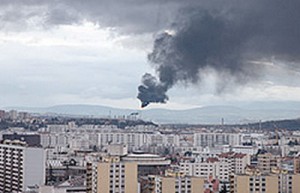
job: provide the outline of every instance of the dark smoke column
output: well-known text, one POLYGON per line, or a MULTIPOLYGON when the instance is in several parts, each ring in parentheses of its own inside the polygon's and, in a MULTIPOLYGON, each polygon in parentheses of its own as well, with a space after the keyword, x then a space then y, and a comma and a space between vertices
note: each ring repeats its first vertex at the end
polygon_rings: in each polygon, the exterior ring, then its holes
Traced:
POLYGON ((141 84, 138 88, 139 93, 137 97, 139 99, 140 99, 142 104, 141 105, 142 108, 146 107, 148 104, 153 103, 166 103, 167 99, 168 101, 168 95, 167 97, 166 92, 167 90, 165 86, 163 86, 160 82, 159 83, 155 77, 148 73, 147 73, 143 75, 142 80, 142 86, 141 84))
POLYGON ((277 0, 251 0, 232 3, 226 1, 226 5, 213 7, 213 2, 211 8, 202 8, 199 2, 199 7, 195 6, 189 9, 185 9, 181 10, 180 15, 172 26, 171 32, 166 32, 159 35, 155 40, 153 50, 148 56, 149 62, 156 72, 157 78, 149 74, 145 74, 142 79, 142 85, 138 87, 139 92, 138 97, 142 103, 142 108, 151 103, 165 103, 168 99, 166 92, 176 84, 184 83, 184 85, 201 84, 201 79, 205 78, 207 74, 213 72, 212 74, 216 80, 214 84, 215 94, 219 94, 228 90, 227 87, 234 88, 238 85, 243 85, 253 81, 257 81, 273 67, 266 66, 260 61, 279 61, 288 70, 299 71, 300 61, 300 13, 299 9, 300 5, 300 0, 291 0, 287 1, 277 0))
POLYGON ((151 103, 166 103, 168 99, 166 92, 173 86, 175 73, 173 71, 169 66, 165 66, 164 63, 167 62, 167 63, 173 61, 168 57, 172 54, 168 52, 172 51, 170 48, 172 37, 169 33, 163 33, 158 36, 155 41, 154 44, 153 52, 148 55, 148 59, 151 64, 155 67, 158 74, 158 78, 148 73, 144 74, 142 78, 142 84, 138 88, 139 93, 137 97, 141 102, 142 109, 151 103))

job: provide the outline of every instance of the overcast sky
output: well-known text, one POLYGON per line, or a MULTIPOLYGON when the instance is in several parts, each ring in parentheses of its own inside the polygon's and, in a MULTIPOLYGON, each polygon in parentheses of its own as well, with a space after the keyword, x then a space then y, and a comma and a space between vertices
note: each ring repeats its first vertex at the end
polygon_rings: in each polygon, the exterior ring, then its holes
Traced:
MULTIPOLYGON (((244 11, 245 7, 233 7, 222 5, 217 1, 147 0, 124 0, 120 1, 106 0, 1 0, 0 9, 0 106, 29 106, 36 107, 63 104, 91 104, 127 108, 139 108, 141 102, 136 98, 138 93, 137 88, 141 81, 142 75, 147 72, 158 75, 157 68, 148 62, 147 55, 152 52, 154 41, 157 36, 166 31, 171 34, 174 29, 189 17, 183 17, 190 8, 202 10, 213 10, 226 16, 231 22, 235 12, 244 11)), ((275 100, 276 101, 300 101, 300 81, 299 58, 293 56, 300 56, 299 49, 290 42, 297 44, 297 39, 290 38, 294 34, 287 34, 288 38, 286 45, 284 37, 277 41, 282 34, 274 34, 269 41, 280 42, 274 46, 283 45, 286 50, 272 49, 269 53, 265 47, 259 50, 262 55, 253 54, 253 50, 249 49, 241 54, 246 55, 251 52, 251 59, 249 63, 265 67, 263 73, 242 84, 229 81, 224 83, 235 85, 226 88, 224 92, 218 92, 218 82, 220 82, 220 73, 214 68, 203 68, 201 74, 201 82, 180 81, 172 86, 168 91, 169 101, 165 104, 151 104, 150 108, 154 107, 179 109, 216 104, 225 104, 234 102, 275 100), (289 56, 290 51, 294 53, 289 56)), ((246 44, 252 43, 261 37, 261 33, 257 32, 246 44)), ((295 15, 291 14, 288 25, 298 25, 292 22, 295 15)), ((291 7, 297 7, 297 1, 291 0, 291 7)), ((258 5, 252 5, 249 12, 256 10, 258 5)), ((285 26, 290 31, 295 29, 299 36, 299 30, 285 26)), ((267 19, 268 24, 273 20, 267 19)), ((281 18, 285 18, 284 12, 281 18)), ((264 32, 268 33, 268 27, 264 32)))

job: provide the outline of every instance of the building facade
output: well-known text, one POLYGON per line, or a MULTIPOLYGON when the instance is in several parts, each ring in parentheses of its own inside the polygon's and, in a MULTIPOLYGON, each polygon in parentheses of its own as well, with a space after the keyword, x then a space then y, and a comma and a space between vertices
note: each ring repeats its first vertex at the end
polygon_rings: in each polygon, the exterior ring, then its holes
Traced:
POLYGON ((96 193, 138 193, 138 182, 137 163, 131 162, 124 162, 120 161, 119 157, 111 157, 103 160, 101 162, 88 165, 87 176, 87 192, 96 193))
POLYGON ((236 193, 288 193, 298 193, 300 189, 300 175, 288 174, 276 174, 266 175, 257 174, 253 175, 236 175, 232 177, 231 193, 236 193))
POLYGON ((26 146, 26 143, 18 141, 4 141, 4 143, 0 145, 0 192, 21 192, 25 191, 27 187, 32 186, 39 186, 45 184, 45 153, 42 148, 30 147, 26 146))
POLYGON ((150 188, 150 192, 153 193, 203 193, 204 191, 204 178, 193 177, 183 176, 149 176, 150 183, 149 181, 149 183, 152 187, 150 188))

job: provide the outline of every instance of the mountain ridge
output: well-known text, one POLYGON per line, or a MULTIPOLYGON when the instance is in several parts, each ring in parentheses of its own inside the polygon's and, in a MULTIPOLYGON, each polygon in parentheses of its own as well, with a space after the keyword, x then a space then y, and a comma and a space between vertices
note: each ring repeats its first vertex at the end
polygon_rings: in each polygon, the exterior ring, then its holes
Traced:
POLYGON ((152 121, 159 123, 184 123, 197 124, 201 123, 210 124, 216 124, 221 122, 221 119, 225 120, 225 123, 232 124, 251 123, 260 121, 278 120, 300 118, 300 103, 295 103, 287 106, 283 105, 272 105, 272 103, 265 105, 261 105, 257 106, 253 105, 236 106, 230 105, 216 105, 180 110, 173 110, 160 108, 154 109, 127 109, 117 108, 101 105, 70 104, 62 105, 56 105, 48 107, 4 107, 5 110, 11 110, 26 111, 31 113, 48 114, 66 115, 89 116, 101 117, 128 116, 134 112, 139 112, 139 118, 152 121), (268 109, 267 106, 271 106, 268 109))

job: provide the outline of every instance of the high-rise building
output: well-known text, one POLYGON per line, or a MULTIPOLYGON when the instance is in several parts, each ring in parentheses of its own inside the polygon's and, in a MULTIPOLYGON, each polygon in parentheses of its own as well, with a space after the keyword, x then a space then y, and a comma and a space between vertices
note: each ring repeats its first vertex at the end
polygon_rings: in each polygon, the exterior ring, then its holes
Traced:
POLYGON ((104 159, 98 163, 88 165, 87 176, 87 192, 96 193, 138 193, 138 182, 137 163, 131 162, 123 162, 117 157, 109 157, 111 158, 104 159))
POLYGON ((220 145, 230 145, 232 146, 241 145, 241 134, 237 133, 208 133, 204 132, 202 133, 195 133, 194 136, 194 146, 209 147, 214 147, 220 145))
POLYGON ((39 186, 45 184, 45 153, 42 148, 32 147, 27 146, 25 142, 5 140, 0 146, 0 192, 21 192, 25 191, 27 187, 34 186, 39 186))

